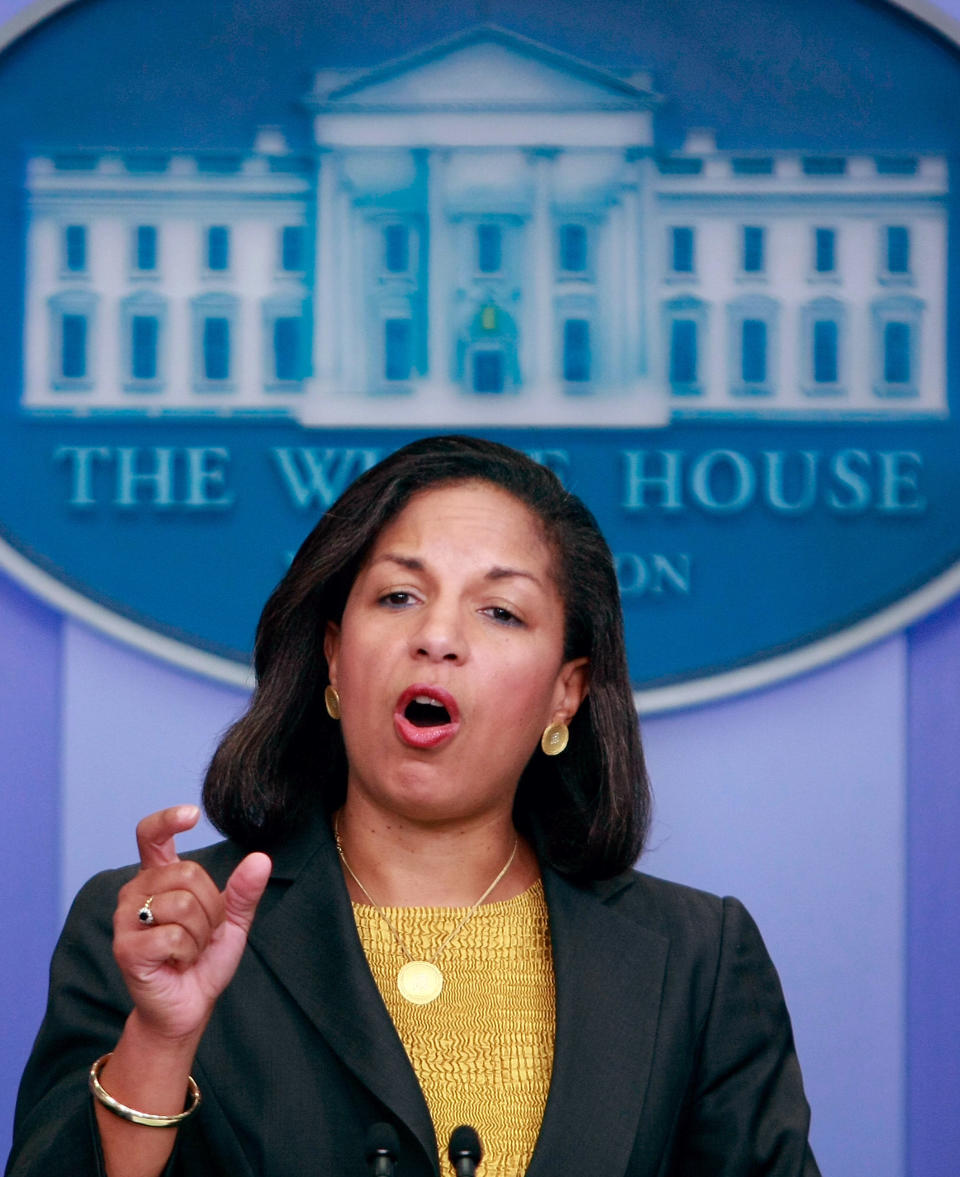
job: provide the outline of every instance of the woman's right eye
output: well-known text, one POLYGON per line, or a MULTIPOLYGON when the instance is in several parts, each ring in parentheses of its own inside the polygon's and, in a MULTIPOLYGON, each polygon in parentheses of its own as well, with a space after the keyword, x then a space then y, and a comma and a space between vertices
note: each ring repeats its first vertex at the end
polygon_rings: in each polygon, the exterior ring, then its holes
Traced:
POLYGON ((411 592, 404 590, 394 590, 383 595, 379 598, 379 602, 385 606, 398 608, 413 603, 415 599, 411 592))

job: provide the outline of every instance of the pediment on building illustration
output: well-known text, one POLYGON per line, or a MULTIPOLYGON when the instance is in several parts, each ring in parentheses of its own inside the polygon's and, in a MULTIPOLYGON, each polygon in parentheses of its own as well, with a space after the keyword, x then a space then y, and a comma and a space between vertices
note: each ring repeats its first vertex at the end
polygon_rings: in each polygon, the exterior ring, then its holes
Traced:
POLYGON ((307 103, 317 112, 352 111, 494 110, 499 111, 571 110, 648 110, 658 102, 644 74, 625 75, 582 60, 505 29, 490 25, 476 26, 404 56, 363 71, 332 71, 319 73, 307 103))

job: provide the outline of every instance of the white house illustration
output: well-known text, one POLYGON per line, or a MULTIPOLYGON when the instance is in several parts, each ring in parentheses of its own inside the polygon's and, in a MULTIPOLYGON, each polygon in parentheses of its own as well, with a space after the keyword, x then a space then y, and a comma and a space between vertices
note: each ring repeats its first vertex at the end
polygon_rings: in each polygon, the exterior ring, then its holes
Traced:
POLYGON ((709 132, 692 130, 681 150, 666 152, 656 143, 654 94, 646 77, 605 70, 494 26, 480 26, 370 70, 320 72, 308 97, 316 149, 308 159, 291 153, 281 130, 264 129, 249 153, 54 151, 28 161, 24 410, 31 413, 223 416, 278 414, 312 426, 653 426, 681 417, 831 419, 946 416, 947 165, 936 155, 720 151, 709 132))

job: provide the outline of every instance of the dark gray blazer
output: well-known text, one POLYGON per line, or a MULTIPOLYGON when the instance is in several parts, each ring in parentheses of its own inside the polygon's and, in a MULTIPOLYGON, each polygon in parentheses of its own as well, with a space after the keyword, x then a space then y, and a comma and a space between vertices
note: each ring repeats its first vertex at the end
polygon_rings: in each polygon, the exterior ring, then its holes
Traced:
MULTIPOLYGON (((545 869, 557 991, 555 1058, 547 1106, 528 1177, 819 1177, 807 1140, 809 1115, 779 981, 753 922, 741 904, 634 873, 582 888, 545 869)), ((433 1128, 421 1090, 366 964, 331 837, 325 825, 306 829, 280 850, 237 974, 219 1001, 200 1047, 193 1071, 204 1096, 200 1110, 181 1128, 169 1173, 182 1177, 367 1177, 362 1140, 370 1124, 385 1120, 395 1125, 402 1147, 397 1177, 433 1177, 438 1172, 433 1128)), ((22 1081, 8 1177, 91 1176, 102 1172, 86 1075, 93 1060, 114 1046, 131 1005, 111 954, 111 918, 118 889, 133 874, 130 868, 98 875, 82 889, 71 910, 53 960, 48 1010, 22 1081)), ((228 841, 193 854, 222 886, 242 852, 228 841)))

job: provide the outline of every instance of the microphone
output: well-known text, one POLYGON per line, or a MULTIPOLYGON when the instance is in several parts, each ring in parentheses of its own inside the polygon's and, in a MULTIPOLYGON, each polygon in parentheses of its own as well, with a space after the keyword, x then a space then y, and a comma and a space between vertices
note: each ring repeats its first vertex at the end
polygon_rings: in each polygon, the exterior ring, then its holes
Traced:
POLYGON ((371 1177, 393 1177, 395 1168, 399 1155, 399 1141, 396 1131, 389 1123, 380 1122, 372 1125, 365 1136, 365 1157, 370 1169, 371 1177))
POLYGON ((475 1177, 477 1167, 482 1159, 483 1151, 478 1134, 474 1128, 468 1125, 461 1125, 453 1130, 449 1141, 448 1155, 458 1177, 475 1177))

